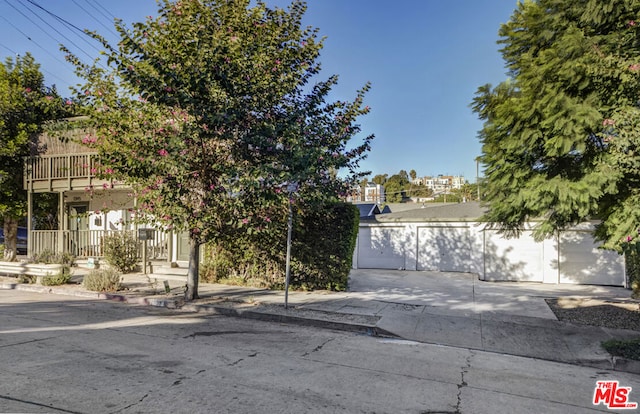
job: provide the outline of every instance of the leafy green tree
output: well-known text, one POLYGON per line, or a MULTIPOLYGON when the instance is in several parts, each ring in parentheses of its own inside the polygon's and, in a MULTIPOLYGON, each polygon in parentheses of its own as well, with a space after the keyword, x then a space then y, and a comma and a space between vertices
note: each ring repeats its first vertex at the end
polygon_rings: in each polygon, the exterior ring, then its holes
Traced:
POLYGON ((325 102, 337 79, 335 75, 310 87, 310 82, 319 71, 318 55, 322 45, 316 29, 300 27, 306 4, 296 0, 286 9, 269 9, 261 0, 252 8, 249 0, 164 0, 159 2, 158 17, 134 24, 131 30, 119 22, 115 25, 122 39, 115 47, 96 34, 106 50, 110 71, 84 65, 72 54, 67 55, 87 83, 76 92, 97 132, 84 140, 99 151, 102 175, 133 186, 144 215, 173 229, 189 231, 190 253, 186 300, 198 298, 198 248, 205 242, 269 228, 273 214, 280 214, 291 198, 289 189, 307 202, 324 200, 343 193, 364 174, 358 173, 358 163, 369 149, 371 135, 355 146, 350 141, 360 130, 355 118, 370 111, 362 103, 367 84, 352 101, 325 102), (347 179, 340 179, 336 173, 340 169, 349 170, 347 179))
POLYGON ((417 175, 417 172, 413 169, 411 169, 409 173, 409 176, 412 181, 416 179, 417 175))
POLYGON ((406 190, 408 189, 410 182, 409 184, 408 176, 404 170, 401 170, 398 174, 394 174, 386 181, 385 186, 385 200, 388 202, 401 202, 406 195, 406 190))
POLYGON ((68 115, 69 111, 65 107, 66 103, 58 95, 55 87, 44 86, 44 77, 33 57, 28 52, 25 56, 7 59, 4 64, 0 63, 0 219, 3 223, 5 239, 4 259, 11 261, 16 260, 17 229, 19 220, 24 218, 27 208, 27 195, 23 187, 23 157, 38 153, 40 149, 35 140, 45 121, 68 115))
POLYGON ((510 78, 495 87, 488 85, 479 88, 472 108, 485 122, 480 134, 483 153, 480 160, 484 166, 483 197, 490 207, 487 217, 508 233, 517 233, 525 221, 534 218, 542 219, 534 234, 539 238, 552 234, 557 230, 593 218, 603 219, 595 234, 609 248, 621 249, 622 235, 636 236, 640 215, 633 206, 638 206, 635 145, 637 132, 634 128, 640 89, 640 2, 621 0, 598 1, 540 0, 519 2, 509 22, 500 27, 502 54, 506 62, 510 78))
POLYGON ((474 184, 465 183, 459 188, 454 189, 450 192, 456 197, 456 200, 461 201, 471 201, 477 199, 477 186, 474 184))
POLYGON ((415 185, 415 184, 411 186, 411 191, 409 195, 413 197, 429 197, 433 194, 433 190, 425 185, 415 185))
POLYGON ((378 174, 373 177, 372 182, 379 185, 385 185, 385 184, 387 180, 388 174, 378 174))

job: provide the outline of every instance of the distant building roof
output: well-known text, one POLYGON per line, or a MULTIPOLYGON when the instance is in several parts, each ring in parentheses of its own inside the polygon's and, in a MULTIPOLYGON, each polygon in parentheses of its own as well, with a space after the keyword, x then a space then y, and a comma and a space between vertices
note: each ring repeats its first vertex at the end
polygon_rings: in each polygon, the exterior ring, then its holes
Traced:
POLYGON ((424 207, 419 204, 413 204, 414 208, 398 211, 391 206, 392 213, 375 216, 376 221, 383 222, 408 221, 478 221, 488 210, 477 202, 467 202, 465 203, 425 203, 424 207))

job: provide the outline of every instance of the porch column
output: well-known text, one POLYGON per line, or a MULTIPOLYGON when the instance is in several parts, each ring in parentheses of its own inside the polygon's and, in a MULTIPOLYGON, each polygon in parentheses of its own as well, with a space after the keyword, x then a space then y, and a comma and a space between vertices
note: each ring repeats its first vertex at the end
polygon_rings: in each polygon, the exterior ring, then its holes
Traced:
POLYGON ((33 210, 32 206, 33 200, 33 193, 30 188, 27 192, 27 255, 32 257, 33 249, 33 241, 32 228, 33 210))
POLYGON ((65 252, 64 247, 64 232, 66 225, 65 216, 65 212, 64 191, 59 192, 59 201, 58 224, 58 238, 57 245, 58 243, 57 249, 59 253, 65 252))

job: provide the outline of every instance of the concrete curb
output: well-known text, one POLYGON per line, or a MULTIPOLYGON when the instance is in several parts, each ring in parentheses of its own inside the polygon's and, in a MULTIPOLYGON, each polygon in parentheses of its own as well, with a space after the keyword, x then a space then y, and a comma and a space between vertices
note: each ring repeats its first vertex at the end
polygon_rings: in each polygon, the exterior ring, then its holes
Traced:
MULTIPOLYGON (((212 314, 280 323, 299 325, 357 333, 376 337, 404 339, 415 341, 415 339, 405 338, 379 327, 375 324, 354 323, 335 320, 347 318, 351 315, 305 309, 306 316, 298 316, 289 314, 297 311, 295 307, 288 310, 281 308, 277 313, 262 309, 260 311, 248 309, 239 309, 235 307, 210 304, 185 304, 184 300, 158 297, 138 296, 117 293, 93 292, 82 290, 72 290, 51 286, 29 285, 17 283, 0 283, 0 289, 7 290, 17 290, 31 292, 64 295, 92 299, 107 300, 136 305, 159 307, 170 309, 177 309, 192 312, 212 314), (314 313, 317 317, 311 317, 314 313), (334 319, 330 319, 332 314, 334 319)), ((569 364, 636 374, 640 374, 640 361, 630 360, 624 358, 611 356, 611 358, 567 361, 553 361, 569 364)), ((472 347, 449 345, 447 346, 476 349, 472 347)), ((505 353, 500 351, 482 350, 486 352, 505 353)), ((527 355, 518 355, 523 357, 527 355)))
MULTIPOLYGON (((72 291, 51 286, 28 285, 15 283, 7 284, 0 284, 0 289, 17 290, 40 293, 56 294, 94 299, 107 300, 136 305, 159 307, 170 309, 179 309, 192 312, 212 314, 265 321, 271 322, 292 324, 359 333, 371 336, 391 338, 398 338, 398 336, 372 324, 352 323, 334 320, 290 315, 265 311, 259 311, 207 304, 184 304, 183 299, 172 299, 143 296, 134 296, 116 293, 79 291, 72 291)), ((329 316, 328 312, 304 310, 309 314, 315 313, 329 316)), ((339 314, 338 318, 345 318, 347 314, 339 314)), ((295 308, 290 308, 290 312, 295 312, 295 308)))

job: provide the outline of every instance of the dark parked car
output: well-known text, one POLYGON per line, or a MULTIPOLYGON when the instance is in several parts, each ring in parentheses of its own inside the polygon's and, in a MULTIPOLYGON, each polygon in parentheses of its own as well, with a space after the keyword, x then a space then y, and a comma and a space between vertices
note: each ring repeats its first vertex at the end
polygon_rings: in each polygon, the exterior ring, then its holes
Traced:
MULTIPOLYGON (((18 227, 17 251, 17 255, 27 255, 27 228, 23 227, 18 227)), ((3 230, 4 229, 0 228, 0 244, 4 244, 4 235, 3 230)))

